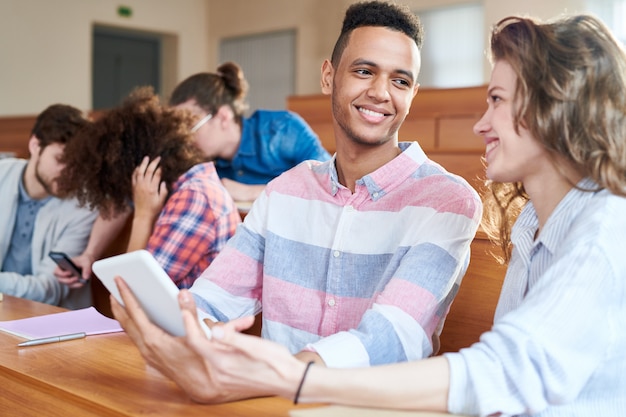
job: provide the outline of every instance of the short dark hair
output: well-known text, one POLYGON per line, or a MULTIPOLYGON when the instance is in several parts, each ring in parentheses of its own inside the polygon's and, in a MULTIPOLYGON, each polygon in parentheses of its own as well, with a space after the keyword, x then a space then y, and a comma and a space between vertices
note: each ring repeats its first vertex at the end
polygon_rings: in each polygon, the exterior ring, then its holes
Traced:
POLYGON ((31 132, 31 136, 35 136, 39 140, 41 149, 53 143, 67 144, 88 122, 80 110, 69 105, 61 104, 55 104, 48 107, 37 116, 36 120, 31 132))
POLYGON ((423 41, 423 28, 418 16, 413 13, 407 6, 393 3, 386 1, 367 1, 353 4, 346 11, 340 35, 333 50, 331 61, 334 67, 337 65, 347 44, 352 31, 360 27, 373 26, 384 27, 401 32, 405 34, 415 41, 418 49, 421 49, 423 41))

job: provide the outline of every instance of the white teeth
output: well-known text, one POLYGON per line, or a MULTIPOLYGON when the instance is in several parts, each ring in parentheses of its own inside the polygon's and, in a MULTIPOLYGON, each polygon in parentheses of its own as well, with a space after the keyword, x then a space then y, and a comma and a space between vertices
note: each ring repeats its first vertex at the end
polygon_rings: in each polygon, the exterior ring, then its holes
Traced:
POLYGON ((488 153, 493 149, 498 146, 498 141, 496 140, 491 142, 486 145, 486 149, 485 153, 488 153))
POLYGON ((362 112, 367 115, 375 117, 382 117, 385 115, 382 113, 377 112, 362 108, 359 108, 359 111, 362 112))

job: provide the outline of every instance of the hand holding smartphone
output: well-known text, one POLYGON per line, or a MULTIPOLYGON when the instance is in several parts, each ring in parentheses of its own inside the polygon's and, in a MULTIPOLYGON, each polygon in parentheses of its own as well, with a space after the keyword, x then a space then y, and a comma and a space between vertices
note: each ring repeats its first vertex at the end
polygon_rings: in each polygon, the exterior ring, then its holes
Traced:
POLYGON ((65 253, 52 251, 48 254, 55 262, 61 268, 66 271, 70 271, 79 278, 79 283, 85 283, 86 281, 82 276, 82 268, 78 267, 65 253))

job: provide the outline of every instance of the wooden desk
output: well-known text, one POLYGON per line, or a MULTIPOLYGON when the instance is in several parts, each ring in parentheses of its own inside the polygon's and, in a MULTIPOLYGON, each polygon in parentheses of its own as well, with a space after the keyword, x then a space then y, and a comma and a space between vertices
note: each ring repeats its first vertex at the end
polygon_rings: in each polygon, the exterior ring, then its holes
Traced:
MULTIPOLYGON (((30 347, 18 348, 16 344, 24 339, 0 331, 0 416, 44 416, 126 416, 149 415, 172 416, 289 416, 289 410, 313 406, 295 406, 288 400, 276 397, 255 399, 218 405, 202 405, 194 403, 171 381, 152 368, 147 366, 136 348, 124 333, 92 336, 83 339, 30 347)), ((4 295, 4 299, 0 304, 0 320, 11 320, 64 311, 61 308, 4 295)))

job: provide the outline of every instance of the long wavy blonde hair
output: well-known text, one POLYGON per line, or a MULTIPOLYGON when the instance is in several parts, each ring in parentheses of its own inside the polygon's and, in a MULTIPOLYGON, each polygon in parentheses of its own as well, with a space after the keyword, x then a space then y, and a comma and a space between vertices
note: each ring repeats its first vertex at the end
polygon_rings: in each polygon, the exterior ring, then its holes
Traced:
MULTIPOLYGON (((605 188, 617 195, 626 196, 626 53, 623 47, 600 20, 590 15, 574 15, 541 24, 532 18, 508 17, 494 25, 491 36, 491 62, 502 60, 511 65, 517 76, 513 114, 516 132, 523 126, 554 156, 566 161, 586 177, 593 179, 599 188, 605 188)), ((512 225, 528 198, 521 183, 503 183, 489 182, 486 191, 483 227, 486 232, 503 250, 503 262, 508 261, 511 253, 510 236, 512 225)))

